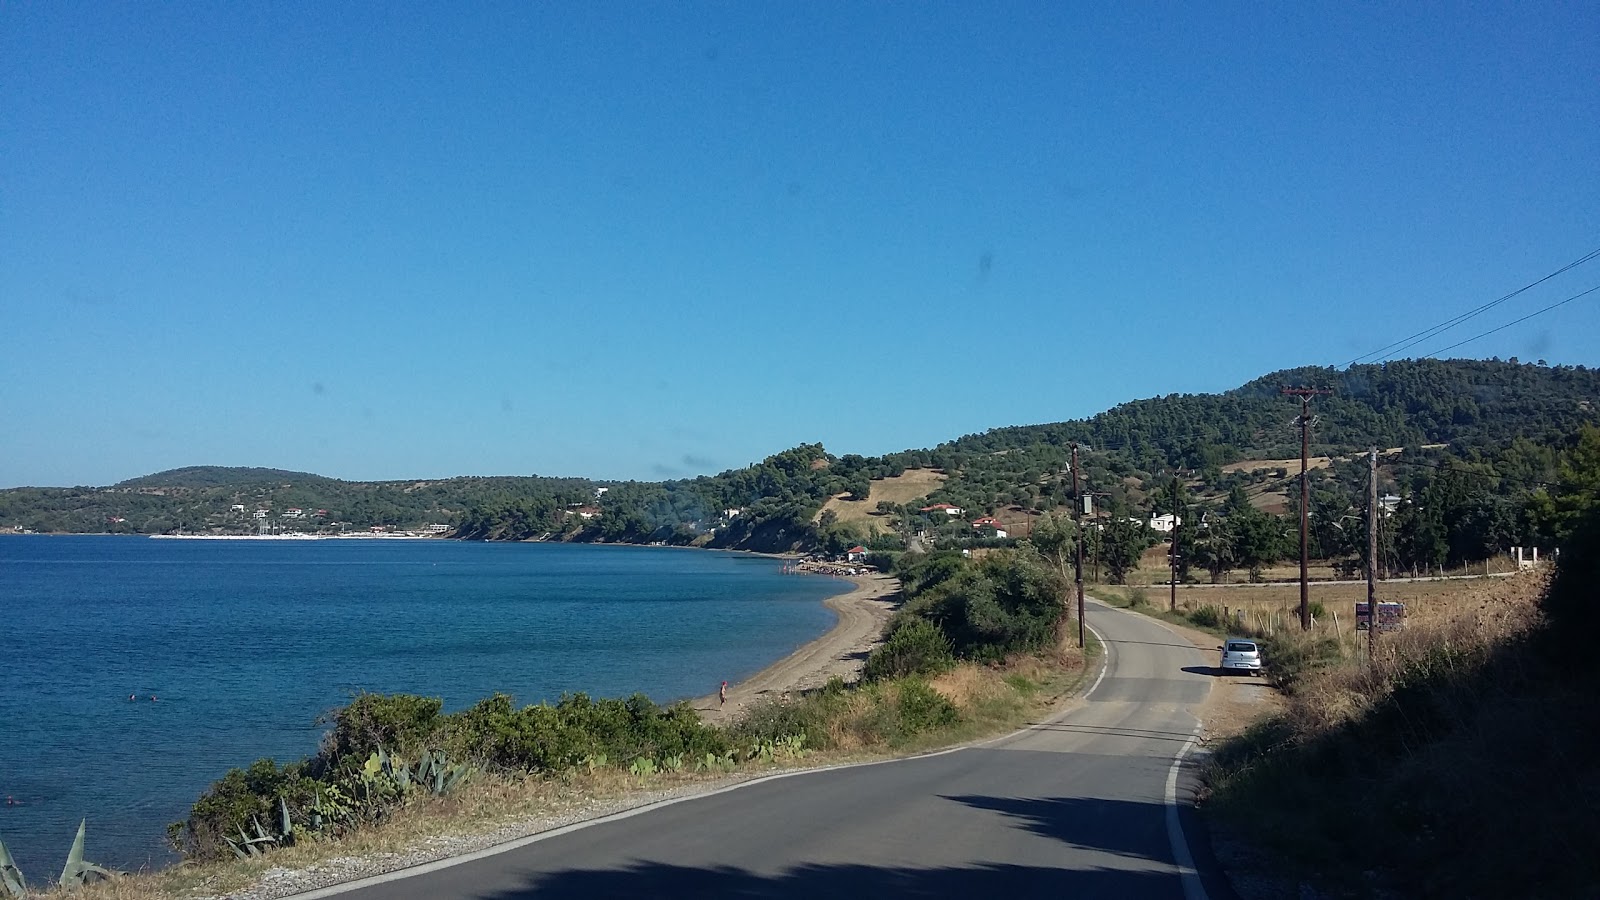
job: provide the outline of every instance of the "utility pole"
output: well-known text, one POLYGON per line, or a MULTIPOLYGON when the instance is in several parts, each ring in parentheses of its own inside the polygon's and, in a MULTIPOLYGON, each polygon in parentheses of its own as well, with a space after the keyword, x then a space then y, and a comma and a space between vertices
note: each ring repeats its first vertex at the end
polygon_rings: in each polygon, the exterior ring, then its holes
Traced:
POLYGON ((1300 617, 1302 630, 1309 631, 1312 626, 1309 606, 1309 557, 1308 532, 1309 482, 1308 476, 1309 462, 1309 429, 1310 425, 1309 400, 1311 396, 1332 394, 1332 390, 1309 388, 1294 388, 1284 387, 1280 393, 1299 397, 1302 404, 1302 412, 1299 421, 1302 441, 1301 470, 1300 535, 1300 617))
POLYGON ((1083 541, 1084 535, 1082 525, 1083 504, 1079 478, 1078 444, 1072 441, 1071 448, 1072 457, 1071 461, 1076 532, 1075 537, 1075 579, 1078 625, 1078 647, 1085 648, 1085 605, 1083 579, 1083 541))
POLYGON ((1377 530, 1379 511, 1377 472, 1377 447, 1373 446, 1370 451, 1369 464, 1368 531, 1367 598, 1369 612, 1368 644, 1367 649, 1369 666, 1376 667, 1377 661, 1378 603, 1376 589, 1376 572, 1378 548, 1377 530))
POLYGON ((1172 509, 1173 523, 1171 534, 1170 562, 1171 580, 1169 607, 1169 611, 1176 612, 1176 592, 1178 577, 1179 518, 1178 512, 1180 492, 1180 482, 1179 477, 1175 472, 1173 483, 1173 505, 1172 509))

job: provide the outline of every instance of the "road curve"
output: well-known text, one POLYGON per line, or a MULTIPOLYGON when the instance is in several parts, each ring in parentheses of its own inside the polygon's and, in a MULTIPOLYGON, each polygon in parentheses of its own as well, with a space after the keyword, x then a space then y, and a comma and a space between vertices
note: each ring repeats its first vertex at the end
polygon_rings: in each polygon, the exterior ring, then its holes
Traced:
POLYGON ((1209 693, 1209 658, 1151 619, 1095 604, 1089 620, 1108 646, 1106 671, 1084 701, 1063 715, 992 743, 924 757, 773 779, 608 820, 471 861, 409 875, 399 873, 303 896, 339 895, 342 900, 528 900, 532 898, 660 897, 804 897, 885 895, 919 897, 1035 897, 1204 898, 1198 879, 1184 876, 1188 855, 1167 804, 1173 764, 1196 730, 1195 709, 1209 693))

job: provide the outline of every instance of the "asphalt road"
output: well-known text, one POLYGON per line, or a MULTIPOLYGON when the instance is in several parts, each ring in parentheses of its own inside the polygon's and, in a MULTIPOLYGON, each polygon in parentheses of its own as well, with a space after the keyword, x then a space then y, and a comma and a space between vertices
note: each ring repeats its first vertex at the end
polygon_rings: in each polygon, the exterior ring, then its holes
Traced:
POLYGON ((1166 793, 1174 759, 1197 728, 1192 709, 1207 697, 1212 660, 1150 619, 1096 605, 1089 620, 1109 646, 1107 670, 1084 703, 1059 718, 989 744, 921 758, 777 778, 607 821, 474 861, 343 892, 342 900, 524 900, 528 898, 673 897, 799 898, 861 896, 1051 898, 1071 897, 1176 898, 1205 896, 1199 880, 1184 877, 1171 839, 1166 793))

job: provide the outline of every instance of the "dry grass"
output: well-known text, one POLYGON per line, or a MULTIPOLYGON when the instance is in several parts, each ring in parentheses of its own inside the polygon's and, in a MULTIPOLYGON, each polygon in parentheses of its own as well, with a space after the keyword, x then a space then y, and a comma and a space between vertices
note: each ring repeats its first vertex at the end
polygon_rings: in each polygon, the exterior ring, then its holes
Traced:
MULTIPOLYGON (((647 803, 650 794, 694 784, 709 784, 732 780, 724 773, 656 773, 646 784, 615 768, 571 773, 567 778, 518 778, 479 774, 446 797, 425 797, 400 808, 382 825, 362 827, 335 840, 312 841, 278 849, 262 857, 197 864, 187 863, 154 872, 141 872, 92 885, 72 895, 87 900, 165 900, 210 897, 251 888, 271 870, 310 870, 359 859, 373 872, 384 870, 400 859, 436 848, 439 856, 450 855, 450 848, 476 836, 494 835, 499 841, 544 830, 561 821, 598 814, 631 797, 647 803)), ((52 891, 46 897, 64 896, 64 892, 52 891)))
MULTIPOLYGON (((1247 460, 1226 464, 1220 468, 1225 475, 1237 472, 1252 472, 1262 470, 1286 469, 1293 473, 1299 473, 1301 461, 1298 457, 1290 459, 1262 460, 1247 460)), ((1315 456, 1308 459, 1308 469, 1314 470, 1329 467, 1334 459, 1326 456, 1315 456)))
POLYGON ((1378 654, 1371 664, 1357 652, 1366 640, 1344 642, 1340 659, 1304 670, 1292 685, 1283 712, 1215 750, 1206 775, 1214 810, 1270 854, 1244 853, 1247 881, 1261 875, 1281 885, 1307 879, 1338 896, 1572 896, 1571 887, 1594 868, 1593 859, 1573 850, 1596 825, 1595 807, 1581 798, 1598 781, 1581 725, 1590 696, 1571 688, 1530 655, 1529 642, 1542 626, 1540 602, 1549 579, 1541 570, 1507 578, 1406 585, 1409 612, 1404 630, 1379 636, 1378 654), (1355 869, 1347 864, 1376 841, 1384 851, 1355 869))
POLYGON ((843 498, 849 495, 840 495, 827 501, 817 516, 832 509, 841 523, 858 523, 869 526, 877 525, 881 517, 875 514, 878 503, 885 501, 898 504, 903 504, 926 496, 939 488, 949 478, 945 473, 932 469, 908 469, 900 476, 872 481, 868 499, 863 501, 852 501, 843 498))

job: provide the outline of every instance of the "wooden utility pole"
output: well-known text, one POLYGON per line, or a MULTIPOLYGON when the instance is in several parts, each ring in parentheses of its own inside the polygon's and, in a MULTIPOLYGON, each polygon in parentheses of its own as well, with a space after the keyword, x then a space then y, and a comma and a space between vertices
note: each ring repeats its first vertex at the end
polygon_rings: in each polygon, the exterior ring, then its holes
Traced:
POLYGON ((1078 445, 1074 441, 1071 445, 1071 461, 1076 532, 1075 537, 1075 579, 1078 625, 1078 647, 1085 648, 1085 604, 1083 580, 1083 534, 1082 521, 1083 505, 1079 477, 1078 445))
POLYGON ((1176 590, 1178 578, 1178 556, 1179 536, 1178 511, 1180 492, 1180 482, 1179 477, 1175 472, 1173 484, 1173 505, 1172 509, 1173 525, 1171 533, 1170 562, 1171 581, 1169 607, 1169 611, 1176 612, 1176 590))
POLYGON ((1376 573, 1378 550, 1377 532, 1379 512, 1379 502, 1377 472, 1377 447, 1373 446, 1370 451, 1369 464, 1368 526, 1367 597, 1369 612, 1369 623, 1367 649, 1369 665, 1375 667, 1377 663, 1378 603, 1376 591, 1376 573))
POLYGON ((1301 470, 1300 538, 1300 617, 1302 630, 1309 631, 1311 627, 1311 618, 1309 604, 1309 556, 1308 533, 1309 483, 1309 429, 1310 425, 1309 400, 1311 396, 1331 394, 1332 390, 1308 388, 1286 388, 1280 393, 1299 397, 1302 404, 1302 412, 1299 420, 1302 441, 1301 470))

